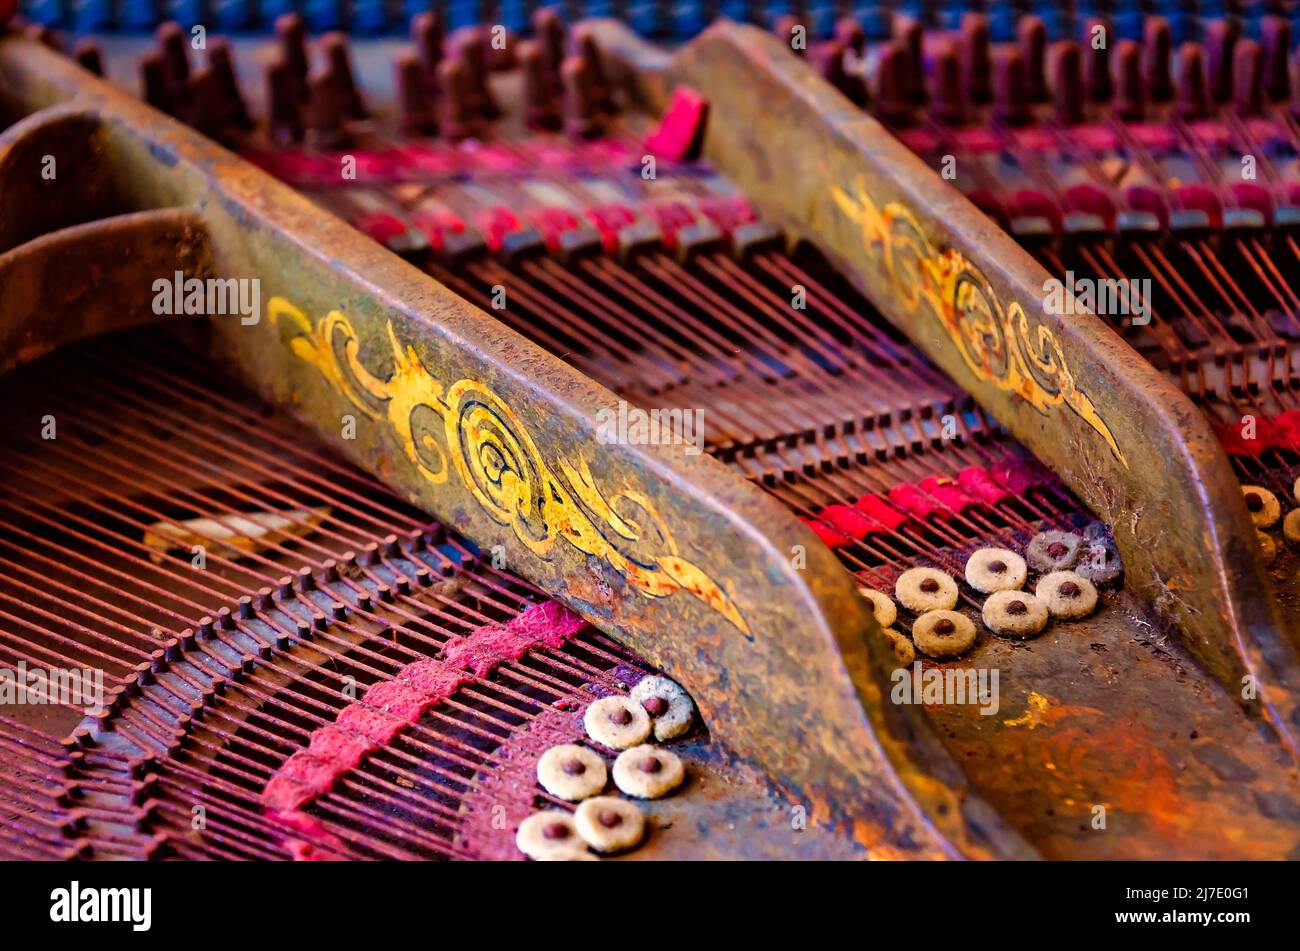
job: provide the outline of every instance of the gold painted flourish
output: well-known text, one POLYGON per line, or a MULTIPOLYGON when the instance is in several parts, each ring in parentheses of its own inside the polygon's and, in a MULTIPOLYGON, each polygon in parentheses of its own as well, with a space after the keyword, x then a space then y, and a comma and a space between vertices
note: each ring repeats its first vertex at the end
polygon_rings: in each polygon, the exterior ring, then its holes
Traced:
POLYGON ((893 289, 911 310, 926 304, 938 317, 971 372, 1002 390, 1016 393, 1039 413, 1046 414, 1051 407, 1066 404, 1103 438, 1117 460, 1127 468, 1128 464, 1113 435, 1088 396, 1077 386, 1052 328, 1040 324, 1035 327, 1017 300, 1003 307, 985 274, 954 247, 940 251, 931 244, 911 211, 896 201, 878 210, 860 177, 855 184, 855 196, 833 185, 832 197, 843 213, 861 227, 863 245, 870 256, 881 255, 881 265, 893 285, 893 289))
POLYGON ((484 384, 464 378, 445 388, 426 370, 412 346, 401 346, 389 321, 387 331, 393 355, 393 372, 384 379, 370 372, 360 360, 357 335, 345 314, 333 310, 315 324, 288 301, 276 296, 267 303, 271 324, 291 330, 288 342, 295 355, 314 366, 332 387, 370 419, 386 422, 423 478, 434 485, 446 482, 453 471, 490 518, 511 530, 527 548, 545 560, 558 540, 607 563, 645 597, 660 598, 684 591, 721 615, 748 637, 751 631, 733 602, 704 571, 680 555, 675 540, 650 500, 630 487, 608 496, 599 489, 585 459, 557 458, 553 472, 513 409, 484 384))

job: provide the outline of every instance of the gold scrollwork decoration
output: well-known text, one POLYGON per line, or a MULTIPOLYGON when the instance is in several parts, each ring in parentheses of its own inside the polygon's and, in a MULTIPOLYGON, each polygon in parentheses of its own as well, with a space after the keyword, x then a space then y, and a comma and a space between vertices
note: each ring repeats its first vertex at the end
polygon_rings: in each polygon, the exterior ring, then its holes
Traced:
POLYGON ((831 194, 838 208, 861 228, 862 242, 869 255, 877 257, 895 292, 911 310, 926 305, 934 312, 971 372, 979 379, 1016 394, 1041 414, 1064 403, 1104 439, 1115 458, 1127 468, 1128 464, 1111 431, 1088 396, 1076 384, 1059 341, 1050 327, 1033 324, 1018 300, 1003 305, 983 272, 955 248, 938 249, 928 240, 912 212, 896 201, 879 210, 859 177, 852 195, 835 185, 831 194))
POLYGON ((276 296, 267 303, 270 320, 286 336, 293 353, 311 365, 362 414, 389 427, 412 464, 428 483, 443 484, 454 473, 482 509, 498 524, 511 529, 520 543, 545 560, 559 541, 608 564, 645 597, 664 598, 683 591, 702 602, 749 637, 749 628, 733 601, 712 578, 682 555, 663 518, 645 495, 629 487, 608 495, 598 487, 585 459, 557 458, 552 469, 513 409, 484 383, 462 378, 446 388, 430 374, 412 347, 400 344, 390 320, 386 328, 393 359, 393 372, 384 378, 373 373, 360 360, 360 342, 347 316, 334 310, 314 323, 289 301, 276 296))

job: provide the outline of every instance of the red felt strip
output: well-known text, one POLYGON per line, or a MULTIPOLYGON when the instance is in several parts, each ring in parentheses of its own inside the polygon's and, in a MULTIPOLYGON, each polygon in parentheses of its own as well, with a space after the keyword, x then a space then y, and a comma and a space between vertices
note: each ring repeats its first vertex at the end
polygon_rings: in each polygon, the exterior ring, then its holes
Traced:
POLYGON ((411 663, 390 680, 371 685, 360 701, 341 710, 334 724, 313 731, 308 748, 290 756, 262 790, 262 804, 269 817, 306 838, 286 838, 286 846, 297 860, 321 857, 310 841, 325 829, 300 810, 330 789, 340 776, 359 765, 365 754, 391 741, 403 727, 417 722, 427 709, 441 703, 474 679, 466 671, 477 677, 487 677, 501 663, 522 658, 530 649, 560 647, 585 626, 582 618, 553 601, 531 607, 503 625, 486 624, 444 648, 442 659, 425 658, 411 663))
POLYGON ((820 513, 820 517, 840 533, 860 541, 870 533, 881 531, 881 525, 852 506, 837 504, 824 507, 820 513))
POLYGON ((889 500, 902 510, 922 521, 935 514, 942 514, 944 510, 930 499, 916 486, 905 484, 893 486, 887 493, 889 500))
POLYGON ((1215 423, 1214 429, 1226 453, 1236 456, 1257 457, 1268 451, 1283 449, 1300 452, 1300 411, 1289 410, 1272 417, 1256 417, 1249 437, 1242 431, 1247 429, 1244 423, 1215 423))
POLYGON ((1300 410, 1292 410, 1284 412, 1273 418, 1272 422, 1277 436, 1277 441, 1279 448, 1284 448, 1294 451, 1300 451, 1300 410))
POLYGON ((855 507, 869 517, 882 525, 889 531, 897 531, 908 522, 908 516, 897 510, 876 494, 868 493, 859 498, 855 503, 855 507))
POLYGON ((945 477, 929 477, 919 482, 919 488, 934 498, 942 506, 953 513, 962 512, 978 501, 961 488, 959 484, 953 480, 945 477))
POLYGON ((988 471, 982 467, 974 466, 961 470, 958 474, 957 480, 962 489, 975 499, 991 506, 996 506, 1010 497, 1011 493, 997 483, 988 471))
POLYGON ((707 101, 697 92, 687 85, 679 85, 674 91, 673 96, 659 125, 646 139, 646 147, 653 154, 675 161, 681 161, 692 157, 699 146, 708 108, 707 101))
POLYGON ((852 538, 843 534, 832 527, 817 519, 799 516, 800 520, 804 522, 824 544, 833 549, 846 546, 852 543, 852 538))

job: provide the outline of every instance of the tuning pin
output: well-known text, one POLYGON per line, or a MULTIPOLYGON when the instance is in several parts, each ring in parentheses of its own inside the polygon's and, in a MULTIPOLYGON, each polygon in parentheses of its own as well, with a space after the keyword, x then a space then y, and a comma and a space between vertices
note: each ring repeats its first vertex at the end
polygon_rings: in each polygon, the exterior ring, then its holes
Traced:
POLYGON ((1141 64, 1141 50, 1139 44, 1132 40, 1121 40, 1116 47, 1114 61, 1116 92, 1114 107, 1118 116, 1127 121, 1137 121, 1142 119, 1145 111, 1146 99, 1141 64))
POLYGON ((530 128, 555 131, 561 127, 562 122, 553 87, 549 77, 543 52, 534 41, 525 41, 520 44, 518 57, 523 76, 524 90, 524 112, 525 122, 530 128))
POLYGON ((1093 102, 1102 103, 1109 102, 1115 93, 1110 69, 1111 27, 1105 20, 1094 18, 1088 20, 1085 26, 1083 43, 1085 88, 1088 96, 1093 102))
POLYGON ((990 84, 991 72, 991 49, 988 19, 983 14, 967 13, 962 16, 960 30, 963 80, 967 94, 972 101, 979 103, 987 102, 991 98, 990 84))
POLYGON ((436 82, 437 68, 442 59, 445 33, 443 21, 437 10, 418 14, 411 19, 411 37, 416 49, 419 62, 423 68, 423 74, 430 83, 436 82))
POLYGON ((877 91, 874 99, 873 112, 880 121, 895 126, 907 125, 914 119, 913 104, 909 95, 909 56, 907 51, 898 41, 890 41, 883 46, 877 65, 877 91))
POLYGON ((300 111, 297 78, 292 67, 283 61, 278 61, 268 66, 265 73, 271 135, 276 142, 284 145, 301 142, 304 133, 302 117, 300 111))
POLYGON ((1046 80, 1046 67, 1047 31, 1043 20, 1037 16, 1025 16, 1020 19, 1017 30, 1018 49, 1022 59, 1025 85, 1025 95, 1030 102, 1042 102, 1048 99, 1046 80))
POLYGON ((237 77, 233 63, 233 57, 229 43, 223 39, 216 39, 210 42, 207 58, 207 65, 214 77, 224 105, 224 120, 238 128, 247 129, 253 126, 237 77))
POLYGON ((994 60, 993 93, 995 117, 1009 125, 1024 124, 1029 118, 1029 110, 1025 92, 1025 74, 1023 58, 1015 48, 1005 47, 996 51, 994 60))
POLYGON ((561 86, 560 75, 561 65, 565 55, 565 27, 559 15, 553 8, 544 7, 537 10, 532 17, 533 30, 547 73, 554 88, 559 90, 561 86))
POLYGON ((174 99, 184 98, 190 71, 187 48, 184 31, 178 23, 170 21, 160 25, 156 32, 156 42, 162 58, 165 80, 168 85, 169 95, 174 99))
POLYGON ((347 116, 354 119, 365 119, 368 114, 353 76, 347 37, 344 33, 331 32, 321 39, 327 71, 334 77, 333 81, 342 108, 347 116))
POLYGON ((867 43, 865 32, 856 17, 848 16, 839 19, 835 24, 834 37, 842 46, 846 50, 850 50, 860 58, 865 54, 867 43))
POLYGON ((1282 102, 1290 98, 1291 86, 1288 60, 1291 38, 1291 30, 1289 22, 1281 16, 1270 15, 1264 17, 1261 23, 1261 43, 1263 54, 1263 79, 1265 91, 1273 101, 1282 102))
POLYGON ((851 102, 860 107, 866 106, 869 98, 866 84, 860 75, 849 71, 846 66, 846 56, 851 55, 838 40, 832 40, 823 45, 819 52, 821 72, 829 83, 844 94, 851 102))
POLYGON ((83 39, 76 44, 73 53, 74 59, 84 68, 96 76, 104 77, 104 70, 102 53, 98 44, 91 40, 83 39))
POLYGON ((225 128, 224 117, 226 112, 218 79, 209 66, 204 66, 192 72, 187 80, 189 107, 185 118, 187 122, 200 132, 212 138, 222 138, 225 128))
POLYGON ((561 67, 561 76, 564 92, 564 129, 569 136, 580 138, 592 138, 600 133, 594 94, 587 65, 581 57, 571 56, 564 60, 561 67))
POLYGON ((309 127, 318 145, 328 149, 339 147, 349 141, 345 125, 346 104, 346 91, 342 89, 338 72, 328 68, 311 73, 308 78, 310 123, 309 127))
POLYGON ((472 95, 466 66, 462 58, 458 54, 444 57, 438 68, 438 83, 440 91, 441 119, 439 125, 444 136, 453 141, 457 141, 470 137, 473 133, 472 95))
POLYGON ((598 108, 610 114, 617 113, 617 106, 600 51, 590 27, 580 26, 574 29, 576 51, 586 65, 596 99, 598 108))
POLYGON ((430 136, 436 134, 436 122, 428 95, 428 85, 419 55, 413 51, 400 53, 395 62, 395 78, 400 118, 399 127, 403 135, 430 136))
POLYGON ((470 89, 471 107, 476 114, 488 119, 493 119, 501 116, 501 111, 490 91, 488 56, 490 40, 486 27, 467 28, 458 45, 458 50, 466 66, 470 89))
POLYGON ((172 114, 172 105, 164 62, 161 53, 153 52, 140 57, 141 97, 146 103, 167 114, 172 114))
POLYGON ((1147 92, 1151 99, 1157 102, 1166 102, 1174 96, 1174 89, 1171 70, 1172 34, 1168 21, 1164 17, 1152 16, 1147 18, 1144 30, 1142 57, 1142 70, 1147 92))
POLYGON ((1054 109, 1057 121, 1064 125, 1076 125, 1085 120, 1085 101, 1082 52, 1075 41, 1060 41, 1053 45, 1051 52, 1051 62, 1054 109))
POLYGON ((1262 55, 1260 46, 1251 39, 1243 38, 1237 42, 1234 53, 1233 74, 1234 85, 1233 94, 1233 102, 1238 112, 1244 115, 1255 115, 1261 111, 1263 97, 1262 74, 1262 55))
POLYGON ((1226 19, 1215 19, 1204 25, 1204 42, 1208 59, 1208 74, 1211 94, 1216 101, 1225 102, 1231 98, 1233 91, 1232 71, 1233 61, 1233 53, 1238 34, 1234 21, 1226 19))
POLYGON ((895 23, 895 40, 904 53, 903 67, 907 98, 913 102, 921 103, 925 102, 925 77, 923 48, 924 28, 919 21, 908 18, 899 18, 895 23))
POLYGON ((960 50, 955 42, 946 44, 937 54, 933 63, 930 109, 936 120, 949 125, 958 125, 965 121, 966 114, 965 91, 963 87, 960 50))
POLYGON ((305 100, 308 95, 308 84, 309 62, 306 43, 307 29, 302 16, 297 13, 288 13, 277 18, 275 22, 275 30, 280 50, 280 57, 285 66, 285 77, 290 83, 298 100, 305 100))
POLYGON ((1181 117, 1190 120, 1203 119, 1210 112, 1210 99, 1204 51, 1199 43, 1187 42, 1180 46, 1178 54, 1178 77, 1176 101, 1176 110, 1181 117))

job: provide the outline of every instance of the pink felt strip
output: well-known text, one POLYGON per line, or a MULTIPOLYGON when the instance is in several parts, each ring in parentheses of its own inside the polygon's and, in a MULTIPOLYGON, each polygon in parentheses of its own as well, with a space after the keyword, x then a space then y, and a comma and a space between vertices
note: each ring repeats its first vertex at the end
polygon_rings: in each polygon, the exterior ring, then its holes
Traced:
POLYGON ((503 625, 486 624, 444 647, 442 659, 425 658, 409 664, 392 679, 371 685, 360 700, 341 710, 334 724, 315 729, 306 748, 288 757, 264 788, 260 799, 269 818, 299 834, 284 843, 297 860, 323 857, 311 841, 326 842, 317 833, 328 835, 320 823, 300 810, 329 791, 340 776, 356 767, 367 753, 390 742, 403 728, 418 721, 427 710, 441 703, 476 678, 486 678, 502 663, 520 659, 533 648, 560 648, 586 624, 581 617, 556 602, 547 602, 531 607, 503 625))

